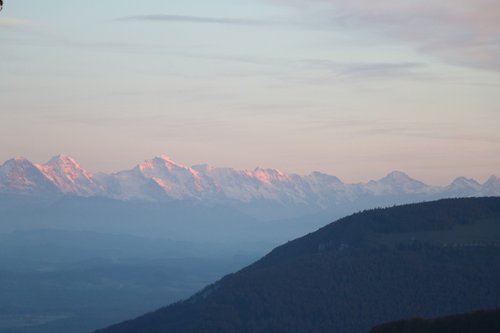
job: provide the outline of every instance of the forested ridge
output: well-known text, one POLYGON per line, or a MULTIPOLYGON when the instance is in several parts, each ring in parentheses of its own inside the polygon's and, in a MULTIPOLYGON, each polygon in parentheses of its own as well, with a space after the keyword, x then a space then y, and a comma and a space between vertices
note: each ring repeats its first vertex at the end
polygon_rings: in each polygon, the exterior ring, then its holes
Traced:
POLYGON ((278 247, 262 259, 238 272, 227 276, 188 299, 135 319, 98 331, 104 333, 195 332, 199 333, 248 332, 330 332, 353 333, 367 332, 375 325, 390 321, 416 317, 432 317, 467 312, 479 309, 500 307, 500 202, 500 198, 468 198, 447 200, 365 211, 342 219, 308 235, 278 247))
POLYGON ((369 333, 444 333, 448 332, 461 333, 496 333, 500 332, 500 309, 494 310, 483 310, 465 314, 460 314, 449 316, 429 319, 417 318, 382 324, 372 329, 369 333))

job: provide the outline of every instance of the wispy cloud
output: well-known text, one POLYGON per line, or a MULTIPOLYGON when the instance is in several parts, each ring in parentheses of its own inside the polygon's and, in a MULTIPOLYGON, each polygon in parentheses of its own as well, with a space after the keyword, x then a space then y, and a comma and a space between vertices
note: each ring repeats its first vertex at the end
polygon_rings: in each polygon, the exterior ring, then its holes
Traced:
POLYGON ((192 16, 182 15, 162 14, 157 15, 142 15, 122 17, 117 19, 119 21, 152 21, 175 22, 196 23, 213 24, 236 25, 250 25, 255 26, 275 24, 276 22, 268 20, 251 19, 243 18, 232 18, 210 17, 192 16))
POLYGON ((30 21, 14 18, 0 18, 0 27, 15 27, 26 26, 30 25, 30 21))
POLYGON ((338 62, 325 59, 307 59, 302 61, 302 64, 307 68, 325 71, 336 77, 353 79, 357 78, 361 78, 365 79, 370 78, 410 78, 416 78, 421 77, 424 75, 421 70, 427 65, 422 63, 410 62, 338 62))
POLYGON ((427 79, 432 75, 426 72, 427 64, 418 62, 348 62, 336 61, 328 59, 301 59, 293 60, 276 57, 266 57, 247 55, 189 54, 189 53, 183 53, 178 56, 225 62, 235 62, 248 65, 253 65, 266 68, 258 71, 253 70, 229 74, 226 76, 259 76, 272 77, 289 82, 292 81, 310 81, 312 75, 316 84, 319 83, 330 84, 332 80, 383 79, 410 79, 414 80, 427 79))
POLYGON ((500 70, 500 2, 493 0, 444 0, 440 1, 430 0, 386 0, 382 1, 362 0, 268 0, 273 2, 289 5, 300 6, 302 14, 310 16, 308 21, 337 27, 366 29, 400 41, 413 43, 417 49, 440 58, 450 64, 494 70, 500 70))
POLYGON ((473 128, 464 128, 456 124, 431 122, 420 121, 416 122, 396 120, 366 120, 354 119, 332 120, 312 120, 307 123, 303 124, 304 129, 335 131, 339 132, 343 131, 351 135, 358 137, 411 137, 435 139, 441 140, 478 142, 490 144, 496 144, 500 143, 500 137, 496 132, 483 130, 479 132, 473 128))

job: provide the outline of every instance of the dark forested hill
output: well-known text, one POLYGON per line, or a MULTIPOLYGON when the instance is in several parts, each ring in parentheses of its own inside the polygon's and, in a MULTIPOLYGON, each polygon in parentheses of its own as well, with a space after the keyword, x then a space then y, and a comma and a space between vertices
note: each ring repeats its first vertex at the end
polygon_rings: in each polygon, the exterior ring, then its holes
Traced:
POLYGON ((500 332, 500 309, 496 310, 488 310, 478 311, 471 313, 436 318, 428 320, 417 318, 388 323, 380 325, 372 329, 369 333, 445 333, 449 332, 460 333, 496 333, 500 332))
POLYGON ((500 198, 471 198, 446 200, 367 211, 344 218, 317 231, 279 247, 257 262, 238 272, 227 276, 188 299, 135 319, 98 331, 104 333, 194 332, 199 333, 250 332, 330 332, 353 333, 367 332, 375 325, 390 321, 416 317, 431 317, 471 311, 475 309, 500 307, 500 198))

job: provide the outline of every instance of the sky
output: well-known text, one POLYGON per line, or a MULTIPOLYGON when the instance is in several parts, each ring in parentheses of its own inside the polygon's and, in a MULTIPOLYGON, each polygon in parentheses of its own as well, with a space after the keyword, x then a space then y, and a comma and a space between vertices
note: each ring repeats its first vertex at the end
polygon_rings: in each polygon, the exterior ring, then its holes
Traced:
POLYGON ((0 17, 0 162, 19 155, 40 163, 59 153, 70 155, 91 172, 128 169, 145 159, 165 153, 175 160, 188 165, 204 163, 242 169, 272 167, 291 173, 307 174, 315 170, 333 174, 349 183, 379 178, 393 170, 400 170, 430 184, 446 184, 459 175, 483 180, 493 174, 500 175, 500 3, 496 0, 388 0, 375 2, 370 0, 198 0, 144 1, 5 0, 0 17))

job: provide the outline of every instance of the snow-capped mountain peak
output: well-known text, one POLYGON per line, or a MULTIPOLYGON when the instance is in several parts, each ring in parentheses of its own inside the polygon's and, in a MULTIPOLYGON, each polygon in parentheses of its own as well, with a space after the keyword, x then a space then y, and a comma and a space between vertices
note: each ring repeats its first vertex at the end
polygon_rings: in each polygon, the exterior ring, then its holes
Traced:
POLYGON ((460 177, 447 187, 428 186, 400 171, 393 171, 381 179, 357 184, 345 184, 335 176, 317 172, 304 176, 286 173, 276 169, 259 167, 253 170, 238 170, 231 168, 220 168, 204 165, 189 167, 173 161, 168 155, 163 154, 138 164, 134 169, 111 174, 100 174, 94 175, 86 171, 71 157, 64 155, 55 156, 44 164, 33 164, 25 158, 20 157, 6 161, 0 168, 0 193, 35 194, 70 194, 78 196, 103 196, 121 200, 145 200, 152 201, 175 200, 195 200, 209 205, 231 203, 277 203, 281 205, 303 205, 322 208, 350 204, 358 201, 389 200, 401 202, 411 202, 412 198, 420 200, 428 198, 487 195, 500 195, 500 179, 492 175, 483 185, 472 179, 460 177))
POLYGON ((62 165, 70 165, 80 168, 82 167, 72 158, 68 156, 63 154, 59 154, 59 155, 54 156, 44 165, 57 165, 55 164, 62 165))
POLYGON ((151 181, 163 190, 168 197, 177 199, 190 198, 197 198, 199 193, 205 191, 205 186, 202 177, 198 171, 190 167, 177 163, 171 159, 168 155, 163 154, 160 156, 140 163, 136 168, 143 178, 151 181))
POLYGON ((312 177, 318 180, 331 182, 340 184, 344 184, 343 183, 338 177, 327 174, 322 172, 316 171, 315 171, 310 174, 310 177, 312 177))
POLYGON ((486 184, 500 183, 500 178, 494 175, 491 175, 485 183, 486 184))
POLYGON ((23 157, 15 157, 15 158, 5 161, 5 162, 1 167, 1 172, 5 175, 11 173, 15 174, 20 173, 34 167, 34 166, 30 161, 23 157))
POLYGON ((157 157, 155 158, 163 159, 161 160, 167 161, 171 163, 172 163, 176 164, 175 163, 168 154, 163 153, 161 154, 157 157))
POLYGON ((473 179, 469 179, 465 177, 459 177, 455 179, 450 186, 453 187, 459 188, 474 187, 474 188, 477 187, 481 186, 477 181, 473 179))
POLYGON ((488 178, 488 180, 482 185, 483 191, 486 195, 496 196, 500 196, 500 178, 497 177, 493 175, 488 178))
POLYGON ((280 170, 276 169, 266 168, 268 169, 257 167, 250 175, 258 180, 263 183, 270 184, 276 182, 281 182, 286 181, 288 180, 288 176, 280 170))
POLYGON ((400 183, 400 184, 405 183, 415 182, 417 181, 406 174, 406 173, 399 171, 396 170, 391 172, 381 179, 380 180, 381 182, 400 183))
POLYGON ((6 162, 12 161, 16 162, 20 162, 24 163, 26 162, 31 163, 28 159, 23 156, 17 156, 12 159, 6 162))
POLYGON ((36 167, 49 179, 54 183, 61 192, 66 193, 74 193, 83 196, 90 196, 99 194, 103 190, 102 186, 93 179, 93 175, 85 170, 72 158, 66 155, 60 154, 52 158, 46 163, 41 165, 35 164, 36 167))
POLYGON ((148 160, 146 160, 139 164, 138 167, 142 172, 147 172, 147 170, 162 169, 166 169, 170 170, 177 169, 189 169, 185 165, 179 164, 174 161, 166 154, 161 155, 148 160))
POLYGON ((195 165, 191 167, 192 169, 204 174, 209 173, 215 170, 216 168, 208 164, 198 164, 200 165, 195 165))
POLYGON ((74 180, 83 175, 84 177, 91 178, 92 176, 89 172, 85 171, 74 159, 65 155, 61 154, 51 158, 48 162, 42 165, 39 165, 40 168, 45 170, 49 172, 54 172, 61 176, 74 180))
POLYGON ((366 184, 366 190, 376 195, 392 195, 404 193, 418 193, 423 192, 432 191, 432 188, 425 184, 417 180, 412 178, 406 174, 400 171, 392 171, 387 175, 377 181, 371 181, 366 184))
POLYGON ((17 157, 5 162, 0 168, 0 190, 8 193, 31 194, 40 194, 55 193, 57 192, 57 188, 44 173, 43 173, 32 163, 24 157, 17 157))
POLYGON ((445 188, 447 193, 452 196, 458 196, 465 197, 482 195, 484 191, 483 190, 483 186, 474 179, 469 179, 465 177, 457 177, 451 184, 445 188))

